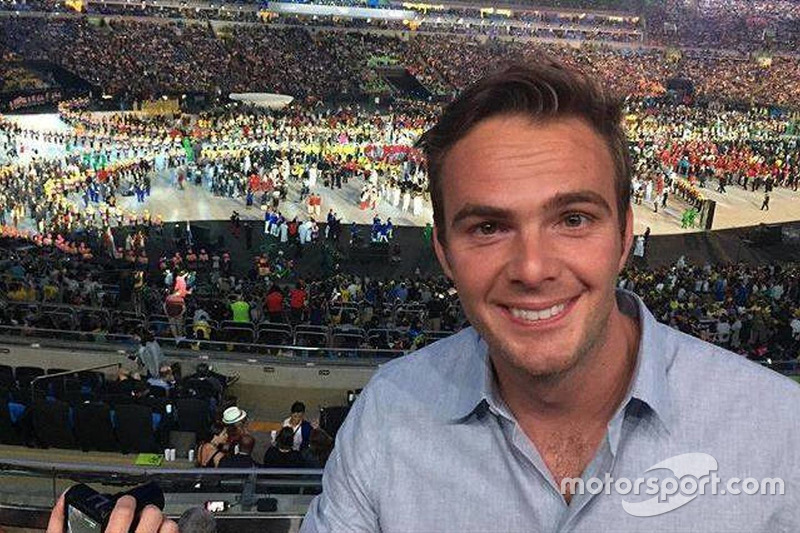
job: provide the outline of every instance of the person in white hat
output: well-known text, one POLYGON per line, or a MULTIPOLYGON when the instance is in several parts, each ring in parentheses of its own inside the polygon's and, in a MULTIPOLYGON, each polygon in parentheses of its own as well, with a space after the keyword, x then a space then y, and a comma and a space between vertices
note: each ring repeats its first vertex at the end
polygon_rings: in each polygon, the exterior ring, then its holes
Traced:
POLYGON ((232 451, 243 435, 249 433, 246 427, 247 423, 247 412, 236 406, 231 406, 224 410, 221 421, 224 427, 219 433, 213 436, 210 442, 201 443, 198 447, 196 456, 198 466, 203 467, 213 468, 218 465, 220 460, 232 451))
POLYGON ((222 422, 227 426, 232 426, 241 422, 245 421, 247 415, 246 411, 243 410, 236 406, 231 406, 223 411, 222 422))
POLYGON ((222 432, 226 437, 226 444, 232 448, 236 444, 243 434, 248 434, 247 423, 247 412, 236 406, 230 406, 223 413, 222 422, 225 426, 222 432))

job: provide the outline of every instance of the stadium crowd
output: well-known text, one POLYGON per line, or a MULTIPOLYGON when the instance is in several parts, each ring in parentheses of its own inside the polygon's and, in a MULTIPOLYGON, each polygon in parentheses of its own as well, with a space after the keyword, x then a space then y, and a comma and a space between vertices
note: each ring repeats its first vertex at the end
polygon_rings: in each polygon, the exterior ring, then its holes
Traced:
POLYGON ((224 31, 205 25, 115 20, 100 28, 82 19, 3 18, 3 45, 27 58, 54 60, 103 88, 108 94, 125 94, 138 97, 201 91, 220 94, 245 91, 286 93, 300 98, 355 99, 373 91, 384 91, 388 87, 376 80, 372 58, 387 58, 414 73, 431 93, 449 95, 471 82, 481 74, 513 61, 528 60, 548 53, 599 76, 619 95, 656 95, 665 92, 665 80, 673 77, 690 79, 701 97, 752 103, 790 105, 800 97, 795 79, 800 66, 796 57, 772 57, 770 67, 741 54, 720 54, 687 50, 672 55, 657 49, 640 48, 620 49, 588 44, 575 48, 563 45, 478 39, 459 35, 418 35, 407 41, 394 36, 327 30, 311 31, 297 27, 243 26, 224 31))
MULTIPOLYGON (((1 263, 3 292, 10 304, 2 307, 2 323, 20 333, 32 333, 32 328, 65 329, 82 332, 81 339, 110 340, 116 333, 143 337, 150 333, 190 346, 197 340, 236 342, 241 329, 278 324, 316 326, 328 332, 350 329, 363 334, 351 348, 408 350, 434 339, 425 335, 461 329, 465 322, 447 281, 439 277, 409 277, 405 279, 379 279, 332 272, 323 276, 301 278, 295 270, 288 243, 271 254, 257 255, 244 273, 235 267, 224 250, 202 250, 197 255, 184 238, 171 258, 166 253, 155 263, 135 265, 125 260, 84 258, 51 244, 21 248, 17 239, 7 235, 3 240, 5 260, 1 263), (26 303, 41 303, 34 313, 26 303)), ((620 275, 620 287, 637 291, 659 319, 684 331, 721 344, 748 357, 786 360, 800 357, 800 281, 797 264, 751 266, 743 264, 692 266, 681 260, 671 268, 646 269, 636 261, 620 275)), ((141 246, 138 234, 125 240, 132 247, 141 246)))

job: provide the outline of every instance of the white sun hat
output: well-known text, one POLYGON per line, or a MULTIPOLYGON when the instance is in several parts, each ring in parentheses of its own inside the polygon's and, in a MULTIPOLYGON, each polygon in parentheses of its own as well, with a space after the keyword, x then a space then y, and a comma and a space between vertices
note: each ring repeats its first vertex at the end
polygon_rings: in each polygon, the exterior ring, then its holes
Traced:
POLYGON ((226 409, 223 413, 222 420, 224 424, 229 425, 237 423, 245 419, 247 415, 247 413, 236 406, 233 406, 226 409))

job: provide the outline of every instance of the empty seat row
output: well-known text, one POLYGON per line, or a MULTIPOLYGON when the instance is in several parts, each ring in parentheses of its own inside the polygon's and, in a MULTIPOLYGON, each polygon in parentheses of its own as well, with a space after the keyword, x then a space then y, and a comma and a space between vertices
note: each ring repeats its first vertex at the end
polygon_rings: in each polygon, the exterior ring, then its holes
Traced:
POLYGON ((100 393, 105 386, 105 375, 99 372, 87 371, 62 376, 56 375, 68 371, 58 368, 44 369, 40 367, 28 366, 19 366, 15 368, 8 365, 0 365, 0 389, 14 395, 19 401, 26 402, 34 396, 51 396, 62 399, 79 400, 90 398, 100 393))
POLYGON ((146 405, 133 403, 122 403, 114 405, 99 401, 85 402, 72 406, 66 402, 53 399, 38 399, 28 406, 12 401, 0 401, 0 444, 28 444, 46 448, 81 449, 85 451, 120 451, 124 453, 157 452, 166 443, 170 430, 193 434, 193 441, 205 440, 209 437, 211 417, 208 402, 196 399, 176 400, 174 409, 170 415, 165 416, 146 405))

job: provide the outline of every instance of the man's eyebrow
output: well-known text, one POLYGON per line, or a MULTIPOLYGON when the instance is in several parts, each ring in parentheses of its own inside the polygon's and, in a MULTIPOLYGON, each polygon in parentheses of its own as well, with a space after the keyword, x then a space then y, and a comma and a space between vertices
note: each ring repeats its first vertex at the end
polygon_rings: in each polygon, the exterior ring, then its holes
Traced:
POLYGON ((474 204, 466 204, 455 215, 451 223, 454 226, 466 219, 473 217, 480 218, 507 219, 512 217, 511 210, 486 205, 474 204))
POLYGON ((573 192, 559 193, 545 203, 544 208, 545 211, 557 211, 572 204, 581 203, 586 203, 593 204, 601 208, 609 215, 612 213, 612 209, 604 197, 592 190, 582 190, 573 192))

